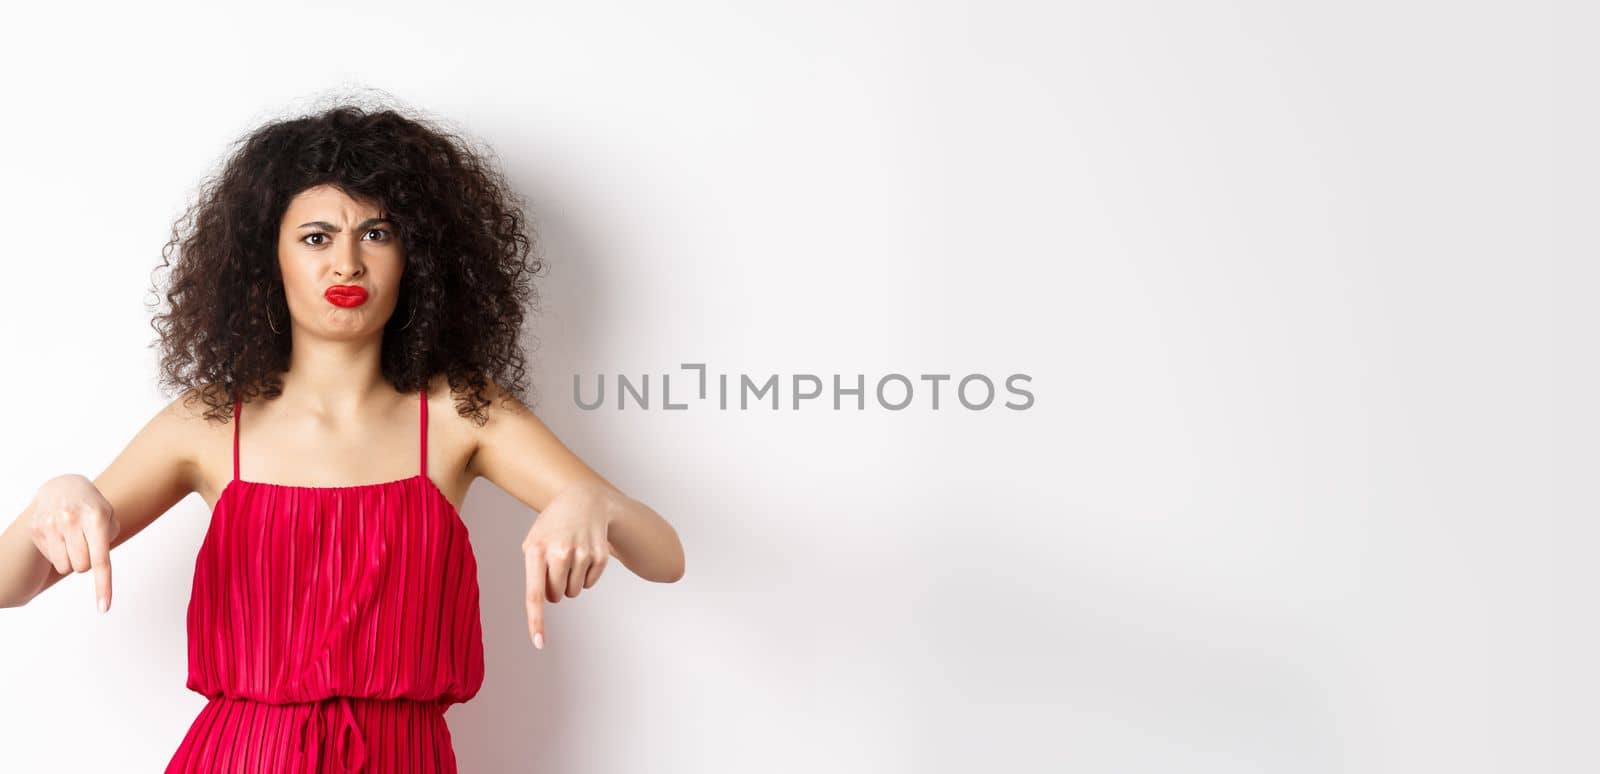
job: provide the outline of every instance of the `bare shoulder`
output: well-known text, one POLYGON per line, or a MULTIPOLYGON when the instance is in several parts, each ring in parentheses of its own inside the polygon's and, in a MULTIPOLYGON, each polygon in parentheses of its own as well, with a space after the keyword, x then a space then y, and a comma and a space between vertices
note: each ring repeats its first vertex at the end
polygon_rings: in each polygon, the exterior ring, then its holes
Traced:
POLYGON ((453 389, 446 376, 441 374, 433 378, 428 389, 430 434, 434 432, 436 417, 439 431, 446 434, 447 441, 452 447, 462 450, 467 474, 474 479, 483 473, 477 468, 480 450, 493 434, 507 425, 536 420, 530 408, 491 377, 482 392, 482 400, 487 403, 477 408, 481 418, 472 411, 463 416, 461 409, 472 396, 462 391, 453 389))
POLYGON ((215 446, 218 432, 225 432, 226 422, 207 416, 206 396, 215 401, 216 390, 189 389, 164 405, 140 427, 127 444, 93 481, 118 517, 121 530, 112 545, 117 545, 137 534, 191 492, 204 491, 210 479, 201 468, 205 453, 215 446))
POLYGON ((611 486, 609 482, 564 444, 528 404, 503 385, 491 380, 483 394, 488 404, 481 408, 486 421, 463 417, 461 421, 472 428, 474 452, 469 464, 469 475, 486 479, 536 511, 541 511, 560 492, 575 482, 592 482, 611 486))
POLYGON ((473 428, 487 427, 500 418, 515 417, 531 417, 533 413, 528 406, 494 379, 486 379, 486 385, 482 392, 482 399, 487 403, 479 409, 487 421, 481 420, 469 413, 463 417, 459 408, 470 396, 465 391, 453 389, 446 375, 440 374, 431 378, 428 390, 430 422, 436 414, 443 421, 473 428))
POLYGON ((152 433, 163 448, 181 465, 182 479, 187 491, 206 493, 209 481, 215 478, 214 472, 205 470, 206 465, 217 457, 218 453, 230 451, 231 435, 231 401, 219 387, 212 385, 187 389, 163 407, 150 422, 144 432, 152 433))
POLYGON ((523 420, 534 419, 534 413, 525 403, 495 380, 490 379, 483 395, 489 404, 483 408, 491 424, 497 419, 513 419, 523 420))

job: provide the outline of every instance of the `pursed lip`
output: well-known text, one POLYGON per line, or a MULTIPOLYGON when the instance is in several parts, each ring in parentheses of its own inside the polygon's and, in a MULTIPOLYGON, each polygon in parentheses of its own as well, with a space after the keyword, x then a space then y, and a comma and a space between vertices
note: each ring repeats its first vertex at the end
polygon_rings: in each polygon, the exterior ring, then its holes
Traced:
POLYGON ((331 302, 337 305, 346 307, 360 305, 366 301, 368 294, 365 288, 353 285, 335 285, 326 289, 324 295, 331 302))

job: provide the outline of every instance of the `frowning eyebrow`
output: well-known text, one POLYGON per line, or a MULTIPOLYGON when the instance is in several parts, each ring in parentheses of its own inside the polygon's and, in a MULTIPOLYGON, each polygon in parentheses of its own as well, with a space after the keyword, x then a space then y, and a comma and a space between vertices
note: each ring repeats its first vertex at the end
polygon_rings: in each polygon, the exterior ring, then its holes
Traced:
MULTIPOLYGON (((339 232, 341 229, 325 221, 313 221, 301 224, 298 228, 314 227, 333 232, 339 232)), ((357 225, 356 231, 364 231, 379 223, 390 223, 389 219, 382 217, 374 217, 366 220, 357 225)))

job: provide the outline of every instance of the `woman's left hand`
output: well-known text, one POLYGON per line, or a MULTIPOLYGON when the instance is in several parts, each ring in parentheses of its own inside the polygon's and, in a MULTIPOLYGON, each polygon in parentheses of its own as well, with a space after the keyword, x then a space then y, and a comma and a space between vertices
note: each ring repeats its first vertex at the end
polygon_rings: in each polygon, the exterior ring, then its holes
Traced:
POLYGON ((558 603, 562 596, 577 597, 582 590, 593 586, 603 572, 612 553, 608 537, 609 528, 618 511, 614 498, 617 493, 604 485, 583 483, 566 486, 540 513, 522 545, 526 571, 526 600, 531 636, 536 647, 543 648, 543 602, 558 603))

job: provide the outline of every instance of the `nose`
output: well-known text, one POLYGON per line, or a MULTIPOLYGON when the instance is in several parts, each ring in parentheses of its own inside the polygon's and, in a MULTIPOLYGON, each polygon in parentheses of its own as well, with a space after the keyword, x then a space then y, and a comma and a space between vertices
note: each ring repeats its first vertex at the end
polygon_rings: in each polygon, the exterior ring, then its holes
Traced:
POLYGON ((360 242, 351 240, 340 240, 334 250, 330 251, 332 258, 332 269, 335 275, 342 279, 350 279, 363 275, 365 270, 360 242))

